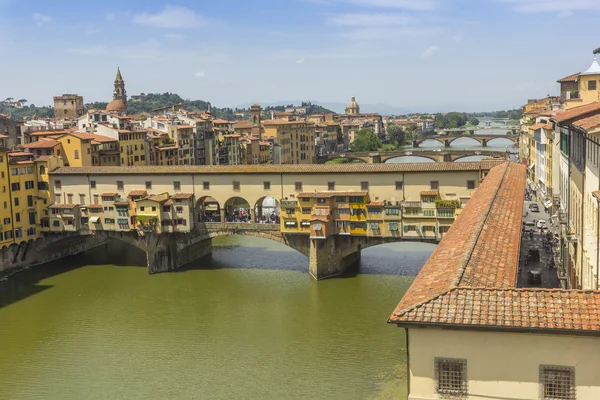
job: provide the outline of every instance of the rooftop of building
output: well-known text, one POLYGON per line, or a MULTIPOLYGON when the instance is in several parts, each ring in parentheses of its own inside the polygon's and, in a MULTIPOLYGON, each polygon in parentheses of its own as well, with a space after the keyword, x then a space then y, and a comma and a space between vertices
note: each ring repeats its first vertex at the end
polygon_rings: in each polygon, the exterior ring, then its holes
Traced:
POLYGON ((356 164, 352 163, 328 165, 321 164, 281 165, 272 164, 262 165, 203 166, 182 165, 178 166, 143 166, 121 167, 100 166, 92 167, 60 167, 50 173, 54 175, 133 175, 156 174, 186 174, 197 173, 216 174, 229 173, 233 174, 276 173, 376 173, 421 172, 466 171, 486 171, 503 162, 503 160, 486 159, 481 161, 467 162, 414 163, 382 164, 356 164))
POLYGON ((572 108, 564 111, 558 112, 552 118, 555 122, 562 123, 568 123, 574 120, 587 117, 595 114, 600 112, 600 102, 594 102, 592 103, 572 108))
POLYGON ((57 140, 45 138, 44 138, 34 142, 28 143, 23 145, 24 148, 29 149, 43 149, 52 148, 60 144, 57 140))
POLYGON ((542 123, 539 123, 529 126, 529 129, 534 131, 536 130, 543 129, 550 130, 553 128, 548 124, 542 123))
POLYGON ((334 197, 357 196, 365 196, 369 193, 366 191, 321 191, 319 192, 306 192, 298 193, 296 197, 299 198, 328 198, 334 197))
POLYGON ((522 331, 539 331, 574 334, 600 334, 600 291, 526 288, 519 288, 517 279, 526 174, 526 168, 520 164, 506 162, 493 168, 489 173, 450 228, 390 317, 389 322, 404 326, 425 326, 522 331))
POLYGON ((573 74, 562 78, 556 81, 559 83, 572 82, 577 82, 578 78, 579 78, 580 72, 573 74))

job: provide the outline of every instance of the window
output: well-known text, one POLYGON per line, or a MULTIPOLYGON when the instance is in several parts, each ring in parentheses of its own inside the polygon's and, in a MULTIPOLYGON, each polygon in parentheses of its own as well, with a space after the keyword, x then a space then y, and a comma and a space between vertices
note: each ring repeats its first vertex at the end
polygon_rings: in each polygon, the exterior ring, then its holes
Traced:
POLYGON ((347 202, 347 198, 345 197, 336 197, 336 203, 345 203, 347 202))
POLYGON ((27 173, 29 174, 33 174, 34 172, 34 168, 32 167, 27 167, 27 173))
POLYGON ((20 219, 20 214, 18 213, 16 214, 15 215, 16 222, 20 222, 21 218, 20 219))
POLYGON ((4 218, 3 222, 5 225, 10 224, 10 218, 4 218))
POLYGON ((145 207, 141 206, 143 207, 140 207, 140 211, 143 211, 141 212, 145 211, 145 207))
POLYGON ((180 191, 181 189, 181 185, 180 181, 174 181, 173 183, 173 187, 175 191, 180 191))
POLYGON ((90 188, 92 189, 96 189, 96 181, 92 180, 94 181, 90 181, 90 188))
POLYGON ((349 202, 352 203, 362 203, 364 199, 364 197, 360 196, 350 196, 349 198, 349 202))
POLYGON ((430 181, 430 189, 433 190, 438 190, 439 188, 439 182, 437 181, 430 181))
POLYGON ((104 221, 104 223, 109 224, 114 224, 115 222, 115 220, 110 218, 105 218, 104 221))
POLYGON ((18 174, 18 168, 12 168, 11 171, 11 175, 13 176, 17 176, 18 174))
POLYGON ((475 181, 473 180, 468 180, 467 183, 467 189, 471 190, 474 189, 475 189, 475 181))
POLYGON ((270 183, 269 181, 265 181, 264 183, 263 181, 263 186, 264 190, 270 190, 270 183))
POLYGON ((544 400, 575 400, 575 373, 574 368, 570 367, 540 365, 540 398, 544 400))
POLYGON ((176 208, 176 212, 179 213, 183 213, 184 209, 183 206, 177 206, 176 208))
POLYGON ((74 159, 79 159, 79 150, 74 150, 74 159))
POLYGON ((14 200, 14 202, 15 206, 19 206, 19 199, 17 196, 14 200))
POLYGON ((312 209, 310 208, 302 208, 302 214, 303 214, 307 215, 306 214, 310 215, 312 213, 312 209))
POLYGON ((466 372, 466 360, 458 359, 449 359, 435 358, 435 380, 436 392, 440 394, 467 395, 468 393, 468 386, 466 372))
POLYGON ((156 211, 156 207, 154 205, 152 208, 152 211, 156 211))
POLYGON ((27 198, 27 203, 28 207, 33 207, 33 197, 32 195, 28 195, 27 198))
POLYGON ((234 181, 233 184, 233 190, 235 191, 239 191, 240 189, 240 182, 238 181, 234 181))
POLYGON ((34 181, 26 181, 25 184, 25 189, 34 189, 34 181))
POLYGON ((210 190, 210 182, 206 181, 204 181, 203 184, 203 190, 210 190))
POLYGON ((21 190, 20 189, 20 183, 12 183, 11 185, 11 189, 13 192, 21 190))
POLYGON ((381 208, 368 208, 368 213, 371 214, 381 214, 381 208))
POLYGON ((335 189, 335 182, 329 182, 327 183, 328 187, 329 192, 330 191, 334 191, 335 189))
POLYGON ((94 204, 99 204, 99 195, 97 194, 92 195, 94 196, 94 204))
POLYGON ((435 215, 435 210, 423 210, 423 215, 425 216, 429 216, 434 217, 435 215))
POLYGON ((61 181, 59 180, 55 180, 54 185, 55 189, 61 189, 61 181))
POLYGON ((124 189, 124 182, 122 181, 117 181, 117 190, 119 191, 123 191, 124 189))
POLYGON ((397 181, 396 180, 395 185, 396 190, 403 190, 403 181, 397 181))
POLYGON ((597 85, 596 84, 596 80, 591 80, 589 81, 588 82, 588 90, 596 90, 597 85))
POLYGON ((370 190, 369 189, 369 182, 365 181, 363 181, 359 184, 361 185, 361 190, 366 191, 370 190))
POLYGON ((148 190, 152 189, 152 183, 151 181, 147 181, 146 180, 145 185, 146 190, 148 190))
POLYGON ((385 211, 386 215, 399 215, 399 208, 386 208, 385 211))
POLYGON ((61 203, 62 197, 61 199, 61 194, 56 194, 55 197, 55 203, 61 203))
POLYGON ((295 182, 295 191, 301 191, 303 190, 303 186, 302 182, 295 182))

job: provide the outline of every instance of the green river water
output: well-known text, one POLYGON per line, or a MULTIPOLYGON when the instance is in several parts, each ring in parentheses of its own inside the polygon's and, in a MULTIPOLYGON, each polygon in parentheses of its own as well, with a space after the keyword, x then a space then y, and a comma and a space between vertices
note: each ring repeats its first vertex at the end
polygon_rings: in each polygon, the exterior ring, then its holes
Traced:
MULTIPOLYGON (((0 399, 14 400, 128 399, 406 399, 404 332, 386 323, 387 318, 433 249, 432 245, 402 244, 380 246, 364 251, 360 269, 340 278, 316 282, 308 278, 306 257, 280 244, 263 239, 243 237, 215 238, 213 256, 198 261, 194 269, 150 276, 142 266, 90 265, 99 259, 93 253, 37 267, 12 276, 0 285, 0 399)), ((129 249, 120 256, 118 264, 129 265, 137 250, 129 249)))

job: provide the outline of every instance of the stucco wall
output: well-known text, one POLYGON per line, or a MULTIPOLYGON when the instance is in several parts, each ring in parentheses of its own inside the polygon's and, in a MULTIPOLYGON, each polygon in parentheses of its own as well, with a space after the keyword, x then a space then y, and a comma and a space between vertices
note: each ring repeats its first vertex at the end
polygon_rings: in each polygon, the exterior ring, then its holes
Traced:
POLYGON ((408 330, 408 343, 410 386, 410 399, 442 399, 435 391, 434 370, 434 357, 466 359, 469 384, 469 395, 466 399, 474 399, 536 400, 540 398, 539 370, 540 365, 551 365, 575 367, 575 379, 577 387, 577 399, 587 400, 600 399, 600 357, 594 356, 600 354, 600 338, 501 332, 452 331, 432 328, 408 330))

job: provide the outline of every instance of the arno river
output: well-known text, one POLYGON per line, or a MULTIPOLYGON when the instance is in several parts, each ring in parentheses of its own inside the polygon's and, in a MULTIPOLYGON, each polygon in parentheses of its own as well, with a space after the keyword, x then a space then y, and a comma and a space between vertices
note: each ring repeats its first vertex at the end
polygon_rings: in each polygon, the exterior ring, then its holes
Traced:
POLYGON ((96 253, 42 266, 14 275, 0 285, 0 398, 21 400, 48 399, 341 399, 404 399, 406 395, 404 335, 402 330, 386 323, 387 318, 433 249, 432 245, 413 243, 378 246, 364 251, 360 269, 340 278, 317 282, 310 280, 307 271, 307 258, 276 242, 250 237, 228 237, 214 240, 215 249, 212 258, 199 261, 196 268, 180 272, 148 276, 144 267, 131 266, 141 255, 130 249, 123 253, 118 264, 89 265, 102 259, 105 249, 98 249, 96 253))

